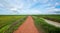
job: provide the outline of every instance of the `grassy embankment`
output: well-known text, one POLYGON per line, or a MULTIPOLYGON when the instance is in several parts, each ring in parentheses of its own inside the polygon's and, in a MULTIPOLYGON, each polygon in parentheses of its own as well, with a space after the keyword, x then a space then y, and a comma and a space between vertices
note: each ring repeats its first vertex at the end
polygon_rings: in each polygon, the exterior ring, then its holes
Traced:
MULTIPOLYGON (((50 24, 46 23, 47 22, 42 19, 45 19, 41 16, 33 16, 34 21, 35 19, 35 24, 38 30, 40 31, 42 27, 42 30, 46 33, 60 33, 60 27, 56 27, 50 24)), ((55 16, 56 18, 57 20, 59 16, 55 16)), ((46 17, 45 15, 44 17, 46 17)), ((51 15, 51 17, 52 17, 52 16, 51 15)))
POLYGON ((19 27, 17 26, 20 26, 26 18, 26 16, 21 16, 13 15, 15 16, 7 15, 9 16, 5 15, 0 15, 0 33, 11 33, 19 27), (17 21, 18 19, 19 21, 17 21), (22 20, 20 20, 20 19, 21 19, 22 20))

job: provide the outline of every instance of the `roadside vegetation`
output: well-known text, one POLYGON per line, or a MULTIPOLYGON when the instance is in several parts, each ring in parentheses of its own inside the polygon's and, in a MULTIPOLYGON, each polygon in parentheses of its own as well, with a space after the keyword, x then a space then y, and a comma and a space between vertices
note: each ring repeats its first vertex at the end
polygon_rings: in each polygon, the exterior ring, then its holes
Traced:
MULTIPOLYGON (((33 16, 33 18, 35 22, 35 24, 37 28, 39 31, 39 33, 41 29, 42 29, 44 33, 60 33, 60 27, 56 27, 50 24, 48 24, 45 20, 44 22, 44 17, 47 17, 45 16, 33 16)), ((57 20, 57 18, 60 16, 55 16, 57 20)), ((54 16, 49 16, 52 17, 54 16)))

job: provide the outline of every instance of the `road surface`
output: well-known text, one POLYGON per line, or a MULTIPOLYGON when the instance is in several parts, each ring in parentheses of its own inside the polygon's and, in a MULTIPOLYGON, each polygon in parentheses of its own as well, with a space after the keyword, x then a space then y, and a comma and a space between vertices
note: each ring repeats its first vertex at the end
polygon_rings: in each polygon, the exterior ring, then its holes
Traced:
POLYGON ((33 21, 32 16, 28 16, 25 22, 15 31, 12 33, 39 33, 34 24, 34 19, 33 21))

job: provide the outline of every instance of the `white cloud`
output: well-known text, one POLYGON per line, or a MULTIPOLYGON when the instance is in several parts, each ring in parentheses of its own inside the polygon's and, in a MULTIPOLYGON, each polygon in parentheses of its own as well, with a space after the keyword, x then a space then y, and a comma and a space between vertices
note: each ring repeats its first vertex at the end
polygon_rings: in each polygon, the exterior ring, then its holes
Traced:
POLYGON ((59 3, 57 1, 55 5, 59 5, 59 3))
POLYGON ((34 0, 32 1, 37 2, 39 0, 34 0))
POLYGON ((51 12, 60 11, 60 9, 59 9, 52 7, 53 8, 49 8, 48 7, 47 12, 51 12))
POLYGON ((14 11, 18 10, 18 8, 12 8, 9 10, 14 11))
POLYGON ((33 14, 41 14, 41 11, 37 10, 33 9, 35 10, 31 10, 30 13, 33 14))
POLYGON ((53 9, 55 11, 60 11, 60 9, 55 9, 57 8, 53 9))
POLYGON ((39 0, 40 3, 46 3, 50 0, 39 0))
POLYGON ((9 10, 13 11, 17 11, 25 8, 23 7, 25 6, 24 3, 19 3, 21 4, 10 4, 8 7, 9 10))
POLYGON ((3 7, 5 5, 1 4, 0 3, 0 7, 3 7))
POLYGON ((41 11, 33 9, 28 9, 26 10, 19 10, 17 14, 25 14, 30 15, 37 14, 41 14, 41 11))
MULTIPOLYGON (((50 12, 60 11, 59 9, 55 8, 56 5, 59 5, 59 3, 57 1, 56 4, 55 3, 53 4, 50 3, 49 0, 5 0, 1 2, 4 2, 4 4, 3 3, 2 4, 0 4, 0 6, 5 6, 3 8, 7 10, 8 9, 9 11, 8 12, 10 11, 14 13, 17 13, 18 14, 19 13, 19 14, 43 14, 43 13, 50 13, 50 12), (39 5, 37 5, 38 3, 39 5), (32 8, 33 6, 34 8, 32 8), (16 12, 14 12, 15 10, 16 12), (42 9, 40 10, 40 9, 42 9), (45 10, 43 11, 43 10, 45 10), (36 4, 36 5, 35 4, 36 4), (36 7, 35 6, 36 6, 36 7)), ((50 0, 53 1, 53 0, 50 0)))
POLYGON ((60 5, 60 3, 56 2, 55 5, 55 6, 60 5))

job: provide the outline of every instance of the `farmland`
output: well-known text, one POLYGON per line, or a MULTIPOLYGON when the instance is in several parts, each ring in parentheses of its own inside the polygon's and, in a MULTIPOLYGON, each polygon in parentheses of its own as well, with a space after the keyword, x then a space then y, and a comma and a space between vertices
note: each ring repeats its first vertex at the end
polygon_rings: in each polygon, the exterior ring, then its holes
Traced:
POLYGON ((0 15, 0 33, 12 33, 16 28, 17 30, 17 27, 21 25, 26 18, 26 16, 21 16, 17 15, 11 16, 13 15, 0 15), (20 20, 21 20, 21 21, 20 22, 20 20), (15 24, 14 25, 14 23, 15 23, 15 24))
POLYGON ((60 21, 60 15, 40 15, 36 16, 37 15, 33 16, 33 18, 35 22, 35 24, 37 28, 39 31, 39 33, 41 29, 44 33, 60 33, 60 27, 56 27, 53 25, 46 23, 47 22, 43 19, 46 19, 51 20, 52 18, 52 21, 57 21, 57 23, 60 23, 59 19, 60 21))
POLYGON ((60 24, 60 15, 41 15, 39 16, 38 14, 38 17, 41 17, 45 19, 51 20, 57 22, 59 22, 60 24))
MULTIPOLYGON (((41 32, 46 33, 60 33, 60 27, 57 27, 53 25, 47 23, 44 19, 53 21, 59 23, 60 23, 60 15, 31 15, 31 19, 33 20, 35 25, 39 32, 43 31, 41 32)), ((22 16, 18 15, 0 15, 0 33, 12 33, 17 30, 20 25, 24 23, 24 22, 27 18, 27 16, 23 16, 22 14, 22 16)), ((28 19, 29 19, 29 18, 28 17, 28 19)), ((29 21, 29 23, 30 23, 30 22, 29 21)), ((28 23, 27 22, 27 24, 28 24, 28 23)), ((26 25, 26 24, 25 23, 25 25, 26 25)), ((26 27, 25 26, 25 28, 26 28, 26 27)))

